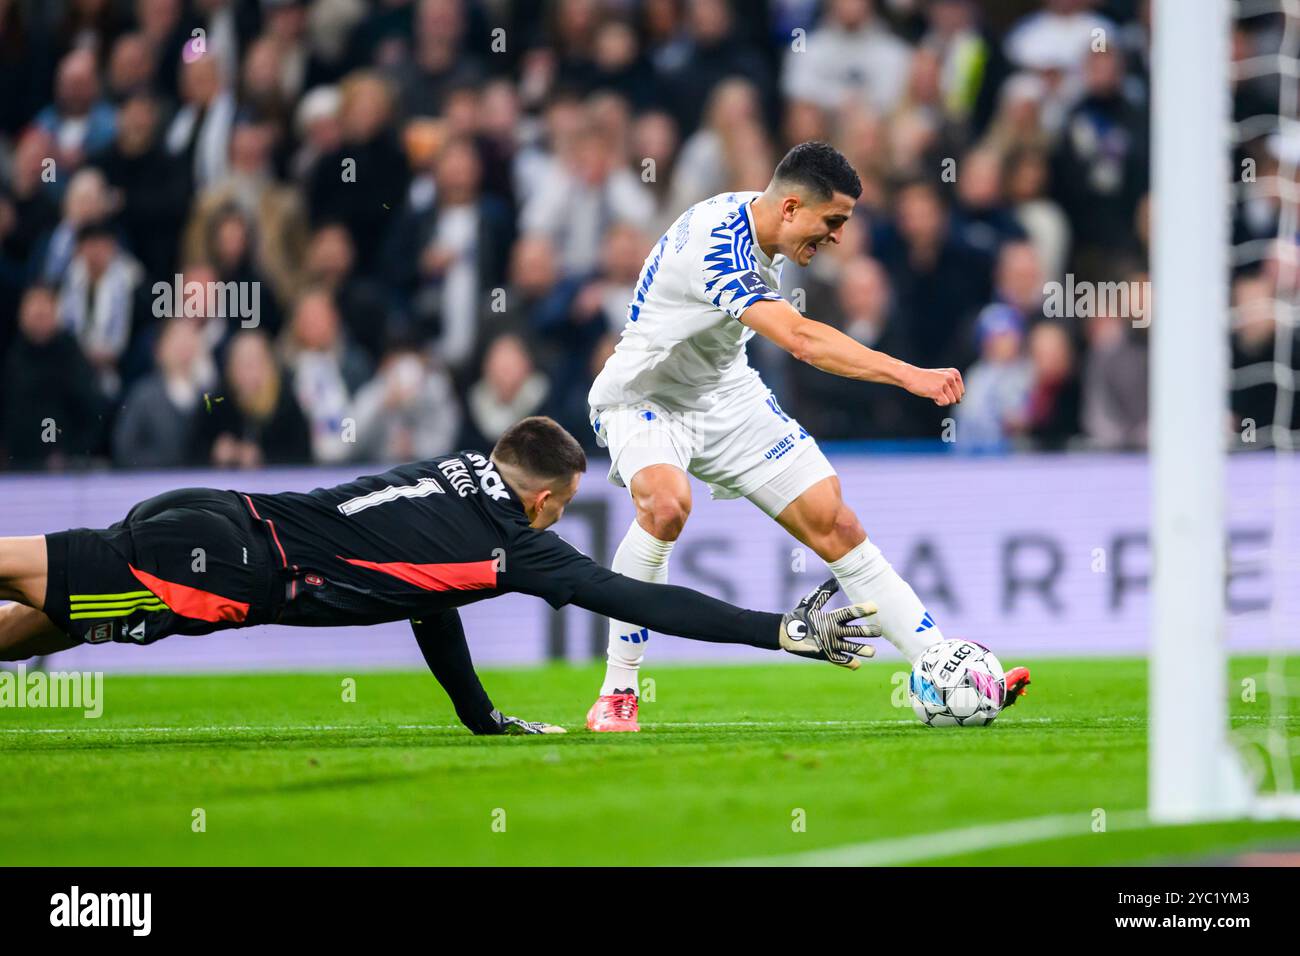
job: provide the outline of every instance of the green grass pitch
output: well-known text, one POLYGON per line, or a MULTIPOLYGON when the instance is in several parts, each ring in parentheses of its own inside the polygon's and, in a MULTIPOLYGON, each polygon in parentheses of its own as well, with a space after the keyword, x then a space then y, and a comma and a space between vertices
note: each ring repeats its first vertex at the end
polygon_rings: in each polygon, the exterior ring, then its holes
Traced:
MULTIPOLYGON (((71 711, 1 709, 0 865, 703 864, 781 858, 787 862, 1107 864, 1202 860, 1246 850, 1300 847, 1300 822, 1247 823, 1151 828, 1139 818, 1146 792, 1145 660, 1047 660, 1032 662, 1034 683, 1028 698, 988 728, 929 729, 916 723, 891 678, 903 669, 895 662, 870 663, 855 674, 820 664, 647 668, 655 699, 643 703, 640 735, 594 735, 582 728, 601 670, 595 666, 485 671, 484 684, 505 712, 568 726, 566 737, 475 738, 460 729, 440 688, 423 672, 357 674, 355 703, 343 701, 343 674, 104 678, 104 715, 94 721, 71 711), (194 832, 195 809, 205 816, 204 832, 194 832), (933 834, 959 830, 952 842, 933 834)), ((1241 701, 1240 681, 1266 671, 1262 658, 1232 661, 1233 727, 1247 748, 1265 732, 1270 705, 1261 678, 1255 702, 1241 701)), ((1293 755, 1300 732, 1300 706, 1293 699, 1285 723, 1293 755)))

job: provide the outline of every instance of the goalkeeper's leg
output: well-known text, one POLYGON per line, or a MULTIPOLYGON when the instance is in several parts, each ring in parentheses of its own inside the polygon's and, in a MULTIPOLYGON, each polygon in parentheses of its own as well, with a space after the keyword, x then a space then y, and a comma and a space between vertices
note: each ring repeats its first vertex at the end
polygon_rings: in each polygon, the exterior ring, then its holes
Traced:
POLYGON ((47 589, 47 560, 44 536, 0 537, 0 600, 15 602, 0 606, 0 661, 20 661, 43 656, 74 646, 80 642, 61 631, 42 611, 47 589))

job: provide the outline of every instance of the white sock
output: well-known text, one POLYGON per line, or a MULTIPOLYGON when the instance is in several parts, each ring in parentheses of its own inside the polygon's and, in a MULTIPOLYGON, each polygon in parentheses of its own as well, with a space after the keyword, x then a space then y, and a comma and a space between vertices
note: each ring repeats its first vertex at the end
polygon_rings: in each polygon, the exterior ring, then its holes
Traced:
MULTIPOLYGON (((615 620, 611 618, 609 624, 607 671, 600 693, 606 695, 628 688, 639 694, 638 673, 650 632, 639 625, 615 620)), ((663 583, 667 581, 669 557, 675 542, 658 540, 634 520, 616 551, 611 567, 616 572, 638 580, 654 583, 663 583)))
POLYGON ((842 592, 853 603, 873 601, 880 610, 869 620, 880 625, 884 635, 911 664, 927 647, 944 639, 939 628, 911 587, 897 574, 876 545, 865 539, 859 546, 828 566, 840 584, 842 592))

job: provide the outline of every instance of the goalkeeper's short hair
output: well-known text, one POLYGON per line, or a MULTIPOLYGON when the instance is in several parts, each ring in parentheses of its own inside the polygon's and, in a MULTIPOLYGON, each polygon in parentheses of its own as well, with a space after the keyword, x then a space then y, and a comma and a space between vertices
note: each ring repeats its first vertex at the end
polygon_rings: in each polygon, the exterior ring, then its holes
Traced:
POLYGON ((584 450, 573 436, 553 419, 545 416, 533 416, 523 419, 508 429, 498 440, 491 453, 492 458, 499 463, 516 467, 531 476, 547 483, 570 480, 575 474, 585 473, 587 466, 587 460, 584 450))

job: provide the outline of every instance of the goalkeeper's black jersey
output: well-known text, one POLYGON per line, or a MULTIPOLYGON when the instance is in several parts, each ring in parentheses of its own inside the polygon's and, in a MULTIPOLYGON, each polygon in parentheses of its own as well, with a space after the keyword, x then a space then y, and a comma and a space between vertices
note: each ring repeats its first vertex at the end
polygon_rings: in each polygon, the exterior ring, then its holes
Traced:
POLYGON ((600 566, 551 532, 533 529, 519 499, 486 456, 472 450, 402 465, 382 473, 309 493, 243 494, 254 516, 266 523, 274 559, 286 581, 286 600, 279 624, 328 626, 375 623, 428 616, 510 591, 542 597, 555 608, 571 603, 658 630, 703 640, 740 642, 775 648, 780 615, 743 610, 686 589, 638 583, 600 566))
POLYGON ((307 625, 367 624, 413 617, 514 591, 537 595, 559 608, 572 597, 575 577, 588 577, 600 568, 553 533, 532 529, 520 501, 486 457, 472 451, 401 465, 383 473, 306 493, 246 494, 254 516, 268 523, 273 549, 289 581, 288 599, 280 623, 307 625))

